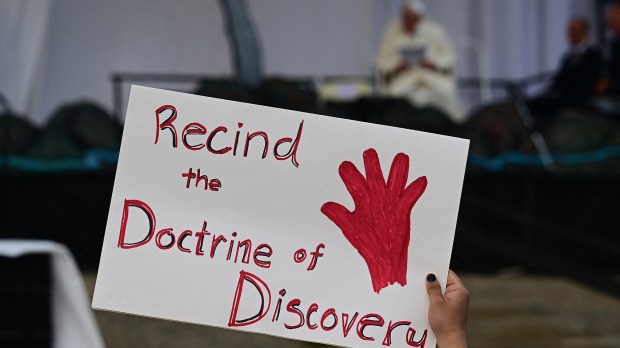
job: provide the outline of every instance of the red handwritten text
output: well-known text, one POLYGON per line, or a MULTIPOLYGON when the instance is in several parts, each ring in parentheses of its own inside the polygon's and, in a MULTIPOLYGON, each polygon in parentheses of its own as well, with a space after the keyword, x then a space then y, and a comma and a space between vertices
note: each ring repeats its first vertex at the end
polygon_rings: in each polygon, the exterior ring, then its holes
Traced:
MULTIPOLYGON (((343 337, 347 338, 351 331, 355 332, 358 339, 366 341, 374 341, 382 338, 382 346, 391 346, 393 337, 400 336, 408 346, 424 348, 427 336, 427 329, 420 334, 416 335, 416 330, 410 326, 411 321, 387 321, 380 314, 372 313, 361 315, 357 311, 352 315, 343 311, 340 316, 334 307, 323 309, 316 303, 312 303, 302 310, 302 300, 295 298, 288 301, 285 307, 287 317, 283 325, 287 330, 293 330, 305 328, 309 330, 315 330, 320 329, 327 332, 340 327, 343 337)), ((257 275, 241 270, 232 304, 228 327, 238 327, 252 325, 264 319, 272 311, 271 322, 279 322, 286 290, 279 290, 279 296, 275 308, 271 309, 272 299, 272 293, 267 283, 257 275), (244 292, 255 291, 261 301, 256 304, 255 314, 244 318, 239 318, 238 311, 244 292)))
POLYGON ((218 126, 212 129, 210 133, 204 125, 198 122, 191 122, 183 126, 181 125, 177 128, 178 111, 174 105, 163 105, 155 110, 156 127, 154 144, 158 144, 160 140, 160 133, 166 131, 170 134, 171 146, 176 149, 180 141, 185 148, 192 151, 206 150, 211 153, 218 155, 231 154, 235 156, 239 155, 247 158, 251 147, 262 146, 260 158, 265 159, 270 151, 276 160, 282 161, 290 159, 295 168, 300 166, 297 158, 297 154, 303 130, 304 121, 302 120, 298 128, 295 138, 288 137, 280 138, 274 142, 265 131, 246 132, 245 137, 241 137, 243 122, 238 122, 234 137, 228 134, 229 128, 225 126, 218 126))
POLYGON ((162 250, 172 249, 176 244, 176 249, 181 252, 188 253, 193 253, 197 256, 203 256, 207 254, 212 259, 218 257, 227 261, 235 263, 239 262, 247 264, 252 260, 255 265, 262 268, 271 268, 270 258, 274 252, 269 244, 260 244, 252 251, 252 239, 236 240, 237 232, 233 232, 228 238, 221 234, 213 234, 207 230, 207 222, 205 221, 200 231, 194 231, 190 229, 183 230, 179 233, 172 228, 164 228, 157 231, 156 215, 150 206, 145 202, 133 199, 124 201, 119 237, 117 246, 122 249, 130 249, 147 245, 154 237, 156 246, 162 250), (127 227, 131 211, 140 214, 148 220, 150 226, 140 241, 136 242, 126 242, 127 227), (211 236, 210 247, 207 237, 211 236), (193 242, 187 239, 194 237, 193 242))

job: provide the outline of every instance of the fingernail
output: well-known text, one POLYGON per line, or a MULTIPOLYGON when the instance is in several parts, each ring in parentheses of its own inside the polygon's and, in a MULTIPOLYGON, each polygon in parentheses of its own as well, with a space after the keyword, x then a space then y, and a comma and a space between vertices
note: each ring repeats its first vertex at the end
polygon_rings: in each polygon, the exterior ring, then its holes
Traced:
POLYGON ((436 276, 434 274, 430 273, 431 274, 428 274, 426 278, 428 282, 434 282, 436 280, 436 276))

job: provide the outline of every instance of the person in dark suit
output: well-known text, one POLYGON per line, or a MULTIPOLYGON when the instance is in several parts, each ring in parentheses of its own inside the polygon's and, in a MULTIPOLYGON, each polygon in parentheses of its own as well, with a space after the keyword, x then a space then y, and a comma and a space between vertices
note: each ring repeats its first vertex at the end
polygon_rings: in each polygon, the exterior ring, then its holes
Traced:
POLYGON ((600 80, 597 87, 598 93, 601 95, 606 95, 612 97, 620 97, 620 3, 612 3, 607 12, 607 23, 611 36, 607 48, 607 58, 605 66, 605 73, 603 79, 600 80))
POLYGON ((544 118, 552 116, 562 107, 588 107, 590 99, 594 94, 594 88, 597 81, 600 76, 602 63, 602 55, 598 47, 589 42, 590 25, 585 18, 575 17, 568 22, 568 38, 570 45, 569 50, 563 55, 559 69, 553 77, 550 85, 542 95, 528 102, 532 114, 537 118, 544 118))

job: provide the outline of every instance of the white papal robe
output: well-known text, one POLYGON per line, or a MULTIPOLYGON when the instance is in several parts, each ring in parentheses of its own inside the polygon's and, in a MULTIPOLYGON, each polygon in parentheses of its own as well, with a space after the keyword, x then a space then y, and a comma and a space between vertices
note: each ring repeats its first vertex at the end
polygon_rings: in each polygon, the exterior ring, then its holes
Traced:
POLYGON ((444 29, 438 24, 430 19, 422 18, 413 34, 404 31, 400 20, 396 19, 389 23, 385 29, 376 63, 380 74, 384 76, 394 71, 403 61, 402 51, 416 49, 423 50, 424 60, 432 64, 441 71, 435 71, 419 66, 413 66, 392 78, 388 83, 380 83, 380 92, 386 95, 407 98, 417 107, 432 106, 444 111, 454 122, 461 123, 464 119, 458 100, 455 71, 456 57, 450 41, 444 29))

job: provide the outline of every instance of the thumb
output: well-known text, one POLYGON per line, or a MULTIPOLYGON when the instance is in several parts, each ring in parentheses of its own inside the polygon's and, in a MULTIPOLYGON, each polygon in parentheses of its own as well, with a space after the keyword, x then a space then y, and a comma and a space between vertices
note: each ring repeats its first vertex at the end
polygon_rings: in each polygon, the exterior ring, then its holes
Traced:
POLYGON ((444 297, 441 291, 441 287, 434 274, 429 273, 426 278, 427 282, 426 283, 427 290, 431 304, 438 304, 444 302, 444 297))

